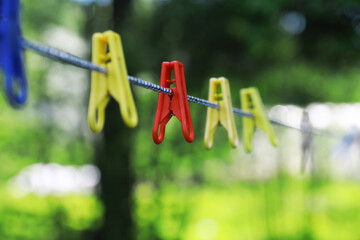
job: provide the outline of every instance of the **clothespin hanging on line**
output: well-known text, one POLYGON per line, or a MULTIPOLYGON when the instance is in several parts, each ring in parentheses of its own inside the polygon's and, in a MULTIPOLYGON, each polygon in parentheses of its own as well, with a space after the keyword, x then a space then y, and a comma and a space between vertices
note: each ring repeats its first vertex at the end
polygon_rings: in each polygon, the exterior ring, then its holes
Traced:
POLYGON ((252 138, 256 127, 258 127, 264 131, 267 135, 272 145, 277 146, 278 140, 272 127, 268 119, 261 99, 257 88, 253 87, 252 88, 242 89, 240 90, 241 100, 242 109, 253 114, 255 118, 243 117, 243 138, 245 150, 248 152, 252 152, 252 138))
POLYGON ((305 173, 307 166, 309 166, 310 173, 316 169, 315 163, 313 157, 313 142, 312 125, 310 119, 309 114, 307 110, 304 110, 303 113, 301 125, 302 137, 302 143, 301 148, 302 152, 301 167, 301 173, 305 173))
POLYGON ((19 0, 1 0, 0 3, 0 64, 3 74, 3 84, 6 95, 10 103, 14 107, 18 107, 27 101, 27 83, 26 76, 23 64, 22 35, 20 20, 20 5, 19 0))
POLYGON ((194 139, 194 132, 188 101, 184 71, 183 64, 176 61, 170 62, 163 62, 161 72, 160 86, 166 88, 170 88, 171 85, 171 84, 176 83, 176 87, 171 88, 174 93, 170 96, 163 93, 159 93, 158 98, 157 110, 156 113, 153 130, 153 139, 156 144, 160 144, 163 140, 165 135, 165 129, 166 125, 173 115, 174 115, 180 120, 184 137, 188 142, 192 142, 194 139), (175 79, 171 80, 171 74, 174 70, 175 79))
POLYGON ((128 77, 123 50, 121 43, 121 39, 119 35, 111 31, 107 31, 103 33, 96 33, 93 35, 92 56, 92 62, 108 70, 107 74, 92 71, 91 76, 91 88, 88 112, 88 121, 90 128, 93 132, 99 132, 103 128, 105 120, 105 109, 109 101, 111 95, 119 104, 122 117, 125 123, 129 127, 135 127, 138 122, 138 117, 128 77))
POLYGON ((219 78, 211 78, 209 88, 209 95, 208 100, 219 105, 219 109, 208 107, 207 112, 206 125, 205 130, 204 141, 204 145, 206 149, 211 149, 213 142, 215 132, 218 126, 221 125, 227 130, 230 143, 233 148, 237 147, 239 142, 234 119, 231 100, 230 90, 229 86, 229 82, 226 78, 223 77, 219 78))

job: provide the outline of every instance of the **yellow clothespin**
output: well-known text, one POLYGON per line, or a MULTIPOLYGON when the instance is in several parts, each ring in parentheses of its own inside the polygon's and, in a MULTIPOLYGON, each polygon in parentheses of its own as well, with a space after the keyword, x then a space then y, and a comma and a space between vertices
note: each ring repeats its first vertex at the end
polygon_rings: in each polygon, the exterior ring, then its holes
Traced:
POLYGON ((204 143, 206 149, 210 149, 213 144, 214 134, 217 128, 221 124, 228 132, 229 141, 234 149, 238 146, 238 138, 234 118, 232 108, 231 98, 228 79, 222 77, 220 78, 211 78, 210 81, 209 94, 208 101, 218 104, 220 108, 218 109, 208 107, 207 112, 207 117, 205 130, 204 143))
POLYGON ((243 117, 243 138, 245 149, 248 153, 252 151, 252 139, 256 126, 263 130, 267 134, 270 141, 274 146, 277 146, 278 140, 265 112, 264 107, 257 88, 254 87, 240 90, 242 110, 252 113, 255 118, 243 117))
POLYGON ((128 78, 128 75, 120 36, 112 31, 107 31, 103 33, 96 33, 93 35, 92 54, 92 62, 95 64, 105 68, 109 71, 107 74, 92 71, 91 76, 91 88, 88 112, 88 121, 90 128, 93 132, 99 132, 103 128, 105 120, 105 109, 110 99, 110 94, 119 104, 122 117, 125 123, 129 127, 135 127, 138 122, 138 118, 136 109, 128 78))

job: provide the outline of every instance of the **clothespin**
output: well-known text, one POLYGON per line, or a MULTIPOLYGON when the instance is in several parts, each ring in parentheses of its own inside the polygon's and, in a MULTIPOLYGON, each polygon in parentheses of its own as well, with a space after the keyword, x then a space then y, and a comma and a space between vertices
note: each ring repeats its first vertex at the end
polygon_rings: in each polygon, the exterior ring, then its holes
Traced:
POLYGON ((313 152, 313 146, 312 125, 309 116, 308 111, 304 110, 303 113, 301 125, 302 139, 302 145, 301 147, 302 151, 302 155, 301 170, 303 173, 305 172, 307 163, 311 164, 310 165, 310 169, 312 172, 315 168, 315 163, 314 163, 312 154, 313 152))
POLYGON ((351 157, 351 153, 355 147, 356 150, 360 144, 360 130, 357 126, 352 126, 341 138, 337 144, 336 144, 334 149, 333 152, 337 157, 340 157, 348 161, 351 157))
POLYGON ((0 65, 4 76, 3 84, 6 95, 10 103, 14 107, 18 107, 27 101, 27 81, 23 64, 22 35, 20 21, 20 5, 19 0, 0 0, 0 65))
POLYGON ((208 107, 204 139, 204 144, 206 149, 211 149, 213 144, 214 134, 218 126, 221 125, 227 130, 230 143, 233 148, 236 148, 238 145, 238 137, 235 124, 232 108, 231 97, 230 92, 229 83, 227 79, 223 77, 219 78, 211 78, 210 80, 209 93, 208 100, 219 105, 219 109, 212 108, 208 107))
POLYGON ((242 109, 255 115, 253 119, 248 117, 243 117, 243 138, 245 150, 248 152, 252 152, 252 138, 256 127, 258 127, 264 131, 267 135, 272 145, 277 146, 278 142, 277 138, 265 112, 264 107, 257 88, 254 87, 240 90, 241 100, 242 109))
POLYGON ((194 139, 194 132, 193 127, 188 101, 184 71, 183 64, 177 61, 173 61, 171 62, 163 62, 162 66, 160 84, 160 86, 166 88, 170 88, 171 84, 176 83, 176 87, 170 89, 174 92, 171 96, 163 93, 159 93, 158 97, 158 101, 157 108, 153 130, 153 139, 156 144, 160 144, 163 140, 165 135, 165 129, 166 125, 173 115, 174 115, 180 120, 184 137, 188 142, 192 142, 194 139), (175 79, 171 80, 171 74, 173 70, 174 72, 175 79))
POLYGON ((138 122, 138 118, 136 109, 128 78, 128 75, 120 36, 112 31, 107 31, 103 33, 96 33, 93 35, 92 54, 92 62, 108 70, 107 74, 92 71, 91 76, 91 88, 88 112, 88 121, 90 128, 93 132, 99 132, 103 128, 105 120, 105 109, 109 101, 111 95, 119 104, 122 117, 125 123, 129 127, 135 127, 138 122))

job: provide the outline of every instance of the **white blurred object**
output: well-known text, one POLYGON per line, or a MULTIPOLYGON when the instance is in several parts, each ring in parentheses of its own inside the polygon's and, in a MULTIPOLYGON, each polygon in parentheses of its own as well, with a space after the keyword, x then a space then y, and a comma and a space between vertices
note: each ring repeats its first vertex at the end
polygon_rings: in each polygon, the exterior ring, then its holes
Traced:
POLYGON ((50 25, 48 29, 44 32, 43 37, 43 42, 51 46, 62 50, 83 58, 84 56, 85 58, 87 54, 89 50, 89 49, 88 45, 84 39, 76 33, 65 28, 58 26, 54 25, 50 25))
MULTIPOLYGON (((84 115, 84 102, 88 94, 89 81, 88 78, 88 71, 68 65, 60 64, 56 62, 51 62, 49 65, 46 77, 46 91, 51 97, 51 101, 40 103, 43 107, 37 109, 45 122, 49 124, 56 124, 56 126, 68 133, 73 135, 80 134, 82 129, 87 129, 87 122, 83 121, 86 115, 84 115)), ((51 46, 65 51, 80 57, 86 57, 88 53, 89 49, 88 45, 84 39, 74 32, 68 30, 61 27, 52 25, 47 29, 43 35, 43 41, 51 46)))
POLYGON ((85 165, 80 167, 70 166, 64 166, 54 163, 49 164, 35 164, 25 168, 16 176, 9 180, 8 184, 8 188, 15 196, 23 196, 31 193, 43 196, 49 195, 53 195, 82 194, 89 194, 93 193, 100 180, 100 173, 97 167, 93 165, 85 165))
POLYGON ((308 108, 309 116, 311 121, 314 128, 325 129, 325 128, 329 128, 332 123, 334 115, 333 109, 328 105, 326 104, 311 104, 308 108))

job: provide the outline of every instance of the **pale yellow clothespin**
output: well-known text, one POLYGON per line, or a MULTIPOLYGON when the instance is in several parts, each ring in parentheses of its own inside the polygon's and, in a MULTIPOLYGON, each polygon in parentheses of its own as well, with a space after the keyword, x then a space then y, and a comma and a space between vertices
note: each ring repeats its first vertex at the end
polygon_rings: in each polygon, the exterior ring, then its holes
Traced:
POLYGON ((265 112, 264 107, 257 88, 253 87, 252 88, 242 89, 240 90, 242 110, 252 113, 255 118, 243 117, 243 140, 245 149, 248 153, 252 151, 252 138, 256 127, 258 127, 264 131, 267 135, 271 143, 276 147, 278 143, 278 140, 272 127, 265 112))
POLYGON ((238 138, 234 118, 232 108, 231 98, 228 79, 222 77, 220 78, 210 78, 209 95, 208 100, 219 105, 219 109, 208 107, 207 112, 206 126, 205 129, 204 144, 206 149, 211 149, 213 144, 214 134, 217 128, 220 124, 227 130, 230 143, 233 148, 236 148, 238 145, 238 138))
POLYGON ((105 120, 105 109, 109 101, 111 96, 117 101, 120 106, 120 111, 125 124, 129 127, 135 127, 138 122, 138 118, 136 109, 128 78, 128 75, 120 36, 112 31, 107 31, 103 33, 96 33, 93 35, 92 52, 92 62, 95 64, 107 69, 107 74, 92 71, 91 76, 91 88, 88 112, 88 121, 90 128, 93 132, 98 132, 102 130, 105 120))

